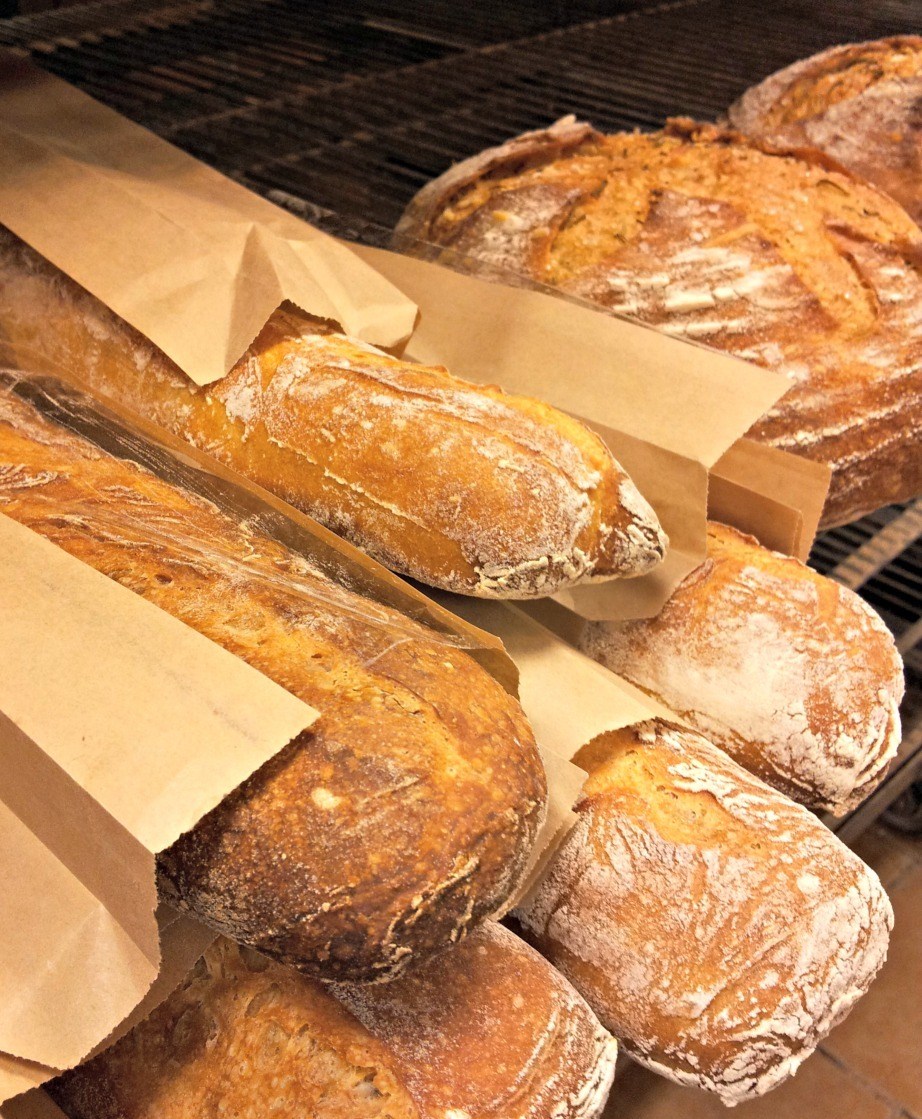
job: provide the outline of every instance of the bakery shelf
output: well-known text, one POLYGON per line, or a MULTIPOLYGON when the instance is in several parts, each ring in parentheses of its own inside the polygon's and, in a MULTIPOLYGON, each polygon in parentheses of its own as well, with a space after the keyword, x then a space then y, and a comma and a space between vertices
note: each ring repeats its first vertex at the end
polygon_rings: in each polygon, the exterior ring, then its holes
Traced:
MULTIPOLYGON (((359 240, 377 240, 422 185, 457 159, 572 111, 607 129, 657 127, 673 113, 713 119, 752 82, 831 43, 920 30, 917 0, 781 0, 769 6, 757 0, 672 0, 663 4, 632 0, 560 0, 539 6, 522 0, 479 8, 436 0, 246 0, 109 0, 0 21, 0 44, 27 49, 37 62, 253 188, 293 206, 313 220, 359 240)), ((880 612, 900 643, 907 669, 903 746, 888 779, 860 808, 832 827, 851 841, 912 784, 922 765, 922 503, 889 508, 818 537, 810 559, 814 567, 858 591, 880 612)))

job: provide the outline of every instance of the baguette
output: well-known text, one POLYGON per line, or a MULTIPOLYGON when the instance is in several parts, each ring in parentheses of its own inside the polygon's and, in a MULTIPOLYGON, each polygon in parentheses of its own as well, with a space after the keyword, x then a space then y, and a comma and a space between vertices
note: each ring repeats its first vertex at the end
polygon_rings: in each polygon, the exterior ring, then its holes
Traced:
POLYGON ((875 611, 851 590, 816 573, 795 559, 766 550, 753 539, 721 524, 708 524, 707 560, 678 586, 657 617, 640 621, 588 623, 581 641, 583 651, 660 700, 751 772, 809 807, 843 814, 864 799, 883 778, 900 742, 899 706, 904 688, 901 660, 891 635, 875 611))
POLYGON ((893 912, 878 878, 812 815, 751 776, 699 735, 658 720, 599 736, 574 759, 590 772, 575 827, 555 854, 539 887, 518 913, 540 950, 568 977, 631 1056, 670 1079, 709 1090, 729 1105, 759 1096, 789 1077, 867 988, 885 958, 893 912))
POLYGON ((918 108, 922 95, 922 36, 909 35, 835 46, 774 73, 748 91, 729 108, 728 117, 732 126, 750 135, 775 144, 816 148, 883 190, 901 204, 916 222, 922 222, 922 177, 920 173, 920 150, 922 131, 918 108))
POLYGON ((240 526, 211 504, 133 463, 106 454, 88 440, 43 417, 35 407, 10 391, 0 393, 0 510, 231 651, 321 712, 321 718, 157 857, 161 894, 224 934, 307 971, 334 979, 384 980, 458 938, 503 904, 524 870, 544 809, 546 783, 532 734, 517 702, 470 657, 419 624, 342 588, 249 524, 240 526))
POLYGON ((487 924, 462 943, 385 987, 325 986, 222 940, 210 949, 181 987, 142 1024, 91 1062, 53 1081, 46 1089, 71 1119, 195 1119, 220 1115, 248 1119, 446 1119, 592 1119, 600 1114, 614 1074, 615 1045, 578 994, 536 953, 500 925, 487 924))
POLYGON ((427 186, 411 204, 397 230, 536 279, 677 336, 704 343, 788 375, 792 387, 750 430, 750 437, 831 466, 833 476, 821 523, 826 527, 851 520, 884 504, 912 499, 922 491, 922 457, 917 453, 922 407, 922 233, 897 203, 816 152, 782 152, 732 132, 680 119, 660 133, 600 135, 589 126, 568 120, 468 160, 427 186))
POLYGON ((225 379, 199 389, 165 355, 32 250, 0 227, 0 339, 16 365, 73 379, 184 438, 312 516, 396 571, 450 591, 493 598, 529 598, 588 580, 643 574, 662 559, 667 541, 652 510, 597 436, 577 421, 540 402, 461 381, 442 368, 410 364, 351 339, 287 305, 278 311, 225 379))

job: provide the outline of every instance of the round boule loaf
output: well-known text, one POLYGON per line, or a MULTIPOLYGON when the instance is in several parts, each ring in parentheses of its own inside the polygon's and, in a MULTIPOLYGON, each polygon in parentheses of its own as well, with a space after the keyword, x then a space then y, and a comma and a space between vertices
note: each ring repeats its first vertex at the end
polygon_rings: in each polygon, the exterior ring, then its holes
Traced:
POLYGON ((877 877, 811 814, 749 774, 697 733, 657 720, 600 736, 577 754, 576 761, 590 772, 578 810, 578 821, 552 859, 539 886, 516 913, 539 948, 568 977, 631 1056, 673 1080, 712 1091, 729 1105, 759 1096, 790 1077, 869 986, 886 956, 893 911, 877 877))
POLYGON ((922 114, 922 36, 906 35, 865 42, 837 45, 776 72, 743 94, 728 110, 729 123, 749 135, 780 144, 819 149, 895 198, 917 222, 922 221, 922 114))
POLYGON ((660 132, 604 135, 569 119, 466 161, 423 189, 406 212, 400 230, 549 284, 680 337, 715 347, 787 375, 792 386, 748 432, 753 438, 831 466, 833 474, 822 522, 827 526, 848 521, 884 504, 909 499, 922 492, 922 457, 917 453, 922 412, 922 233, 897 202, 816 152, 779 150, 724 129, 679 119, 660 132))
POLYGON ((855 593, 792 558, 770 551, 736 530, 713 522, 708 525, 707 559, 678 585, 658 616, 637 621, 589 623, 580 642, 585 652, 660 700, 750 771, 805 805, 842 814, 866 797, 884 776, 900 742, 899 706, 904 686, 901 660, 890 633, 876 612, 855 593))
POLYGON ((87 439, 52 422, 24 399, 0 391, 0 510, 235 654, 319 711, 321 717, 157 857, 161 893, 229 937, 326 979, 387 980, 466 934, 503 905, 524 872, 544 811, 546 780, 530 727, 515 699, 467 653, 417 622, 339 585, 266 534, 254 520, 241 525, 209 502, 129 460, 105 453, 87 439))

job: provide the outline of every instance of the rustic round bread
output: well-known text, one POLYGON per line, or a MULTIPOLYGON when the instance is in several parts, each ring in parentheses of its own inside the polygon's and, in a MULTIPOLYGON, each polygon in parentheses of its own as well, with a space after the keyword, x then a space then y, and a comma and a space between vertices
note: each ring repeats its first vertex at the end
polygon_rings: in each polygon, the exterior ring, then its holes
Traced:
POLYGON ((517 702, 475 660, 417 622, 344 588, 251 523, 240 525, 209 502, 132 462, 115 457, 41 415, 31 403, 0 391, 0 510, 224 647, 321 712, 320 718, 157 857, 161 893, 229 937, 326 979, 386 980, 463 936, 503 905, 524 872, 544 811, 546 780, 530 727, 517 702))
POLYGON ((484 1119, 593 1119, 600 1114, 613 1079, 616 1045, 569 983, 533 950, 501 926, 488 923, 463 942, 386 987, 323 986, 222 939, 210 949, 182 985, 152 1015, 102 1055, 48 1085, 50 1094, 72 1119, 196 1119, 223 1115, 236 1119, 484 1119))
POLYGON ((795 560, 764 548, 754 539, 713 521, 708 527, 707 559, 681 582, 657 617, 637 621, 588 623, 581 642, 585 652, 663 702, 752 773, 806 805, 842 814, 865 798, 882 779, 900 743, 899 705, 904 689, 902 665, 891 634, 875 611, 852 591, 795 560))
POLYGON ((747 134, 779 144, 815 147, 864 177, 899 201, 918 223, 922 217, 922 37, 909 35, 835 46, 778 71, 747 91, 728 111, 729 123, 747 134))
POLYGON ((793 385, 750 431, 751 437, 830 465, 834 474, 822 521, 827 526, 851 520, 878 506, 922 493, 922 457, 917 453, 922 411, 922 232, 896 202, 816 153, 782 152, 713 126, 674 120, 662 133, 600 135, 588 126, 567 119, 548 130, 527 135, 457 166, 426 187, 411 204, 398 230, 532 277, 681 337, 712 346, 787 374, 793 385))
POLYGON ((698 734, 658 720, 602 735, 577 754, 576 761, 590 772, 575 826, 553 857, 538 888, 518 913, 541 951, 571 980, 630 1055, 669 1078, 714 1092, 728 1105, 758 1096, 790 1077, 867 988, 885 959, 893 911, 877 877, 811 814, 750 775, 698 734))

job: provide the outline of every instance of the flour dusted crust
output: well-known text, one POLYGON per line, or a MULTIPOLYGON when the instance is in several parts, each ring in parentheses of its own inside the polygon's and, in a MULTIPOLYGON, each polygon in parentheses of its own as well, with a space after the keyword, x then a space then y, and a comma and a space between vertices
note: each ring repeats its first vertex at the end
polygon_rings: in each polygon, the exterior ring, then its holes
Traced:
POLYGON ((667 542, 654 513, 599 438, 583 425, 543 403, 453 378, 445 369, 404 362, 346 336, 286 305, 276 313, 229 375, 204 390, 194 385, 157 348, 0 226, 0 339, 21 366, 77 380, 179 435, 310 514, 393 569, 451 591, 494 598, 529 598, 585 581, 643 574, 662 559, 667 542))
POLYGON ((842 814, 865 798, 882 779, 900 743, 899 705, 904 689, 901 661, 890 633, 875 611, 852 591, 810 570, 798 561, 763 548, 752 538, 713 522, 708 527, 707 559, 678 586, 658 617, 642 621, 589 623, 582 638, 583 651, 658 698, 749 770, 806 805, 842 814))
POLYGON ((631 1055, 672 1080, 710 1090, 730 1105, 761 1095, 790 1076, 868 987, 885 958, 893 913, 878 878, 812 815, 751 776, 698 734, 658 720, 599 737, 575 758, 590 771, 576 825, 553 858, 544 880, 518 915, 542 952, 569 978, 631 1055))
POLYGON ((322 986, 223 940, 212 947, 182 986, 141 1025, 95 1060, 52 1083, 48 1090, 72 1119, 195 1119, 224 1114, 239 1119, 496 1119, 593 1119, 600 1114, 613 1078, 616 1046, 580 996, 545 960, 501 926, 488 924, 414 973, 384 987, 322 986))
POLYGON ((898 204, 817 152, 780 150, 712 126, 675 120, 662 133, 604 135, 570 124, 573 141, 565 150, 551 134, 533 133, 510 143, 505 164, 499 148, 485 154, 478 178, 474 161, 430 184, 410 207, 400 230, 552 285, 683 338, 710 345, 788 375, 793 386, 749 432, 754 438, 830 465, 834 474, 823 518, 825 526, 845 522, 888 502, 910 499, 922 490, 922 271, 922 233, 898 204))
POLYGON ((129 461, 119 460, 40 415, 34 406, 7 392, 0 394, 0 510, 221 645, 320 711, 319 721, 266 764, 157 859, 161 892, 231 938, 327 979, 386 980, 463 936, 503 904, 524 871, 544 810, 546 781, 532 734, 518 703, 466 654, 404 616, 340 587, 251 525, 238 525, 208 503, 129 461))
POLYGON ((776 72, 748 91, 727 111, 731 124, 742 131, 774 143, 817 148, 870 181, 900 202, 918 223, 922 217, 922 37, 906 35, 833 47, 776 72))

